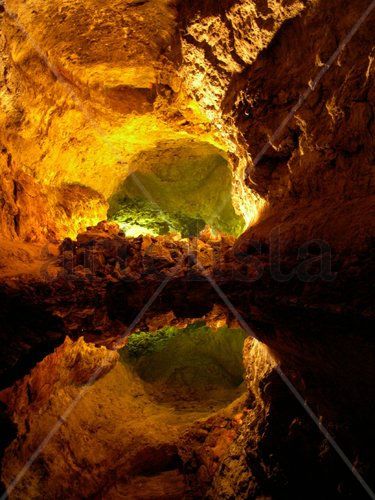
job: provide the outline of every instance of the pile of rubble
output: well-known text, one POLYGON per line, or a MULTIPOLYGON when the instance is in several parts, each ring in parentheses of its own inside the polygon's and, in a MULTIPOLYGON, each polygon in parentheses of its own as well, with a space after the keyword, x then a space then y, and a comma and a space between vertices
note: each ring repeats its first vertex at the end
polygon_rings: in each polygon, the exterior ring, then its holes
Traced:
POLYGON ((86 232, 78 236, 76 241, 66 238, 60 246, 60 264, 65 273, 88 278, 95 276, 105 278, 114 281, 125 279, 136 280, 151 276, 166 277, 180 277, 188 272, 194 272, 198 273, 211 272, 222 265, 225 261, 225 257, 233 246, 234 238, 223 236, 213 239, 208 231, 202 233, 200 238, 183 239, 180 235, 176 234, 155 237, 147 235, 136 238, 127 238, 116 223, 102 222, 96 226, 88 228, 86 232))

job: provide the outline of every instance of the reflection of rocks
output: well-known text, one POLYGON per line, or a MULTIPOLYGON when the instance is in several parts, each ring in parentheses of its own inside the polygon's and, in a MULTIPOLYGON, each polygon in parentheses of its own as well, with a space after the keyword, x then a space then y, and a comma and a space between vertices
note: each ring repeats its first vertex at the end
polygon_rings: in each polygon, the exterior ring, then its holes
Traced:
MULTIPOLYGON (((105 287, 107 299, 113 304, 124 299, 125 303, 134 303, 134 311, 139 310, 165 278, 171 281, 159 298, 166 297, 171 309, 182 306, 177 302, 185 300, 178 293, 174 296, 172 290, 185 290, 186 297, 195 302, 194 296, 204 292, 209 303, 208 310, 217 301, 215 292, 204 276, 206 272, 215 279, 237 305, 241 304, 241 311, 247 299, 253 306, 265 304, 302 309, 317 309, 336 314, 344 312, 366 316, 371 315, 371 290, 372 262, 368 256, 328 254, 319 246, 306 247, 303 254, 297 255, 293 252, 279 256, 277 246, 254 241, 248 242, 242 240, 233 247, 231 238, 212 239, 180 239, 176 236, 144 237, 126 239, 115 224, 102 223, 78 237, 77 242, 65 239, 60 248, 61 256, 60 261, 71 283, 78 279, 86 280, 89 286, 96 286, 101 283, 103 294, 105 287)), ((63 273, 57 281, 62 281, 63 273)))
MULTIPOLYGON (((98 349, 80 339, 76 343, 66 339, 64 343, 34 368, 29 375, 1 394, 8 407, 8 413, 17 425, 17 436, 5 452, 2 478, 8 484, 54 424, 58 422, 62 425, 14 491, 14 498, 33 498, 43 493, 48 498, 79 498, 98 495, 108 498, 137 498, 141 484, 143 498, 195 498, 190 491, 197 486, 190 481, 194 466, 194 454, 202 464, 199 472, 200 498, 209 485, 221 459, 234 437, 238 423, 234 415, 241 410, 243 403, 239 400, 230 407, 220 410, 226 403, 219 400, 214 410, 211 406, 210 381, 198 380, 202 384, 207 384, 206 394, 209 399, 185 400, 186 385, 176 382, 174 389, 176 398, 169 401, 164 400, 165 388, 151 381, 146 384, 127 363, 119 362, 118 354, 103 347, 98 349), (87 382, 91 384, 73 412, 62 421, 61 417, 79 395, 87 382), (98 367, 102 367, 101 373, 92 381, 98 367), (163 403, 158 405, 158 392, 163 403)), ((238 396, 238 391, 233 388, 233 398, 238 396)), ((183 358, 184 367, 189 363, 183 358)))
POLYGON ((43 295, 38 298, 35 291, 41 286, 36 284, 36 288, 25 286, 22 290, 13 282, 6 286, 4 284, 0 289, 0 341, 2 346, 0 352, 0 390, 14 383, 14 381, 25 375, 36 363, 41 360, 57 346, 61 344, 65 335, 63 322, 56 314, 46 310, 43 295))
MULTIPOLYGON (((258 317, 263 317, 265 309, 317 316, 320 312, 338 318, 343 314, 371 319, 372 315, 371 275, 371 258, 333 255, 331 265, 336 279, 327 282, 319 277, 320 263, 315 247, 308 253, 303 263, 294 254, 284 255, 276 264, 272 259, 272 249, 253 241, 250 247, 242 243, 231 248, 232 239, 211 240, 202 234, 203 241, 199 239, 183 240, 176 236, 125 238, 115 224, 101 223, 78 236, 77 241, 66 239, 61 245, 58 260, 61 268, 53 269, 52 277, 46 274, 42 280, 35 278, 23 284, 21 280, 12 280, 12 286, 25 304, 30 304, 30 308, 44 308, 63 325, 64 330, 74 339, 82 335, 91 341, 108 344, 126 333, 126 329, 166 279, 164 288, 142 318, 139 327, 146 328, 153 323, 153 317, 160 325, 164 318, 173 317, 173 324, 207 316, 215 305, 222 303, 217 293, 205 277, 206 273, 212 276, 246 320, 256 321, 258 317), (313 277, 311 281, 304 279, 307 271, 313 277), (302 270, 302 276, 295 270, 302 270)), ((4 356, 4 371, 14 363, 4 356)), ((225 313, 224 322, 233 322, 231 314, 225 313)), ((16 360, 19 355, 17 348, 13 353, 16 360)), ((27 336, 18 331, 26 340, 27 336)))
MULTIPOLYGON (((60 246, 60 268, 57 276, 44 282, 13 283, 18 295, 33 308, 47 308, 52 318, 58 317, 58 332, 64 332, 76 339, 81 336, 100 345, 110 346, 127 333, 126 328, 139 313, 163 281, 168 278, 169 282, 136 327, 153 331, 167 324, 183 327, 203 317, 214 327, 236 323, 230 312, 218 306, 219 298, 204 274, 209 271, 244 318, 280 362, 283 369, 325 423, 366 477, 371 477, 372 452, 365 450, 372 415, 366 405, 373 371, 367 361, 372 348, 366 339, 370 331, 369 304, 370 275, 360 268, 358 273, 354 272, 358 262, 354 257, 333 257, 332 268, 337 275, 336 280, 304 282, 295 274, 286 282, 277 282, 271 272, 269 246, 253 241, 248 245, 242 241, 233 247, 228 239, 214 240, 202 235, 203 240, 182 240, 175 236, 127 239, 115 224, 101 223, 78 236, 77 241, 67 239, 60 246), (343 377, 343 366, 353 367, 347 373, 343 377), (349 286, 357 282, 355 293, 349 286), (206 263, 205 267, 198 265, 200 259, 206 263)), ((316 494, 313 477, 321 477, 326 489, 334 496, 337 489, 360 496, 352 479, 302 408, 290 394, 275 371, 268 372, 270 363, 260 344, 249 342, 245 357, 248 371, 249 395, 245 410, 237 411, 235 419, 214 420, 189 431, 181 443, 179 463, 175 472, 159 471, 165 483, 178 489, 181 484, 181 466, 192 490, 207 489, 212 498, 217 498, 220 492, 240 498, 283 491, 288 498, 294 498, 304 483, 316 494), (253 370, 253 362, 258 359, 267 372, 253 370), (300 471, 294 480, 294 470, 300 471)), ((291 252, 282 258, 279 269, 285 276, 301 264, 291 252)), ((31 365, 35 362, 32 352, 13 351, 12 355, 31 365)), ((9 368, 9 359, 4 358, 4 373, 11 384, 20 376, 9 368)), ((139 476, 129 481, 124 479, 120 490, 129 493, 129 484, 139 485, 139 476)), ((316 248, 312 248, 307 258, 316 266, 316 248)), ((38 331, 38 325, 30 325, 30 335, 38 331)), ((55 346, 43 340, 48 353, 55 346)), ((149 488, 155 492, 155 483, 150 480, 149 488)))

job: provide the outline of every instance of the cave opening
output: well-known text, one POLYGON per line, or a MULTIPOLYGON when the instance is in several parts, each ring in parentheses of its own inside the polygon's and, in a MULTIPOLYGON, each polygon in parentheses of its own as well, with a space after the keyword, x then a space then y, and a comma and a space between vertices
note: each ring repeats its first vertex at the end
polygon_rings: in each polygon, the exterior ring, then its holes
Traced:
POLYGON ((208 143, 189 140, 160 142, 156 148, 140 152, 132 162, 129 169, 130 173, 123 181, 109 200, 108 219, 118 223, 127 236, 134 237, 147 234, 154 236, 172 233, 180 233, 183 238, 196 236, 207 227, 214 233, 223 233, 237 236, 243 232, 245 225, 243 217, 237 214, 233 206, 232 197, 232 174, 225 152, 208 143))
MULTIPOLYGON (((27 445, 33 447, 38 440, 41 431, 60 415, 67 402, 76 400, 89 379, 90 386, 80 404, 80 411, 66 421, 58 438, 44 452, 43 458, 48 464, 49 475, 45 475, 43 464, 37 463, 21 486, 29 490, 35 485, 47 492, 50 498, 63 494, 72 498, 77 488, 87 497, 102 493, 107 498, 137 498, 142 484, 142 498, 195 498, 193 488, 209 487, 200 481, 200 471, 206 462, 212 467, 227 451, 233 440, 248 398, 243 355, 247 334, 239 328, 231 326, 211 326, 204 319, 171 326, 165 326, 154 331, 140 330, 133 333, 125 346, 118 351, 86 343, 82 338, 77 341, 66 339, 64 343, 32 370, 25 381, 14 387, 15 394, 9 400, 16 414, 25 397, 30 401, 27 437, 27 445), (62 485, 52 479, 60 473, 71 479, 62 485), (92 375, 97 369, 99 363, 104 369, 100 376, 92 382, 92 375), (41 387, 38 381, 44 378, 46 371, 49 377, 49 387, 41 387)), ((3 477, 6 482, 23 457, 15 450, 15 442, 5 450, 3 477)))
POLYGON ((230 404, 245 392, 244 381, 243 350, 246 333, 241 329, 224 327, 210 328, 201 320, 182 329, 174 326, 167 326, 154 332, 137 332, 131 335, 125 347, 120 351, 121 361, 132 368, 137 377, 143 382, 149 395, 156 403, 170 405, 174 410, 197 418, 196 413, 206 416, 230 404))

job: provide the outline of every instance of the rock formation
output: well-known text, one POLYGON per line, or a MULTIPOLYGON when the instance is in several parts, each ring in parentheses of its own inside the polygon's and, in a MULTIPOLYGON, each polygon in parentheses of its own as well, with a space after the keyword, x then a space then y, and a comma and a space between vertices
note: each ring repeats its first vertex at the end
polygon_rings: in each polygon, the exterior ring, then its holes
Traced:
MULTIPOLYGON (((375 456, 368 444, 373 437, 373 354, 374 200, 374 11, 371 0, 190 0, 128 0, 98 3, 93 0, 7 0, 0 4, 0 338, 2 342, 0 396, 2 475, 3 486, 9 486, 56 421, 60 430, 13 491, 14 498, 81 498, 95 495, 110 498, 364 498, 373 485, 375 456), (155 335, 167 326, 183 331, 201 322, 213 332, 242 327, 250 335, 243 352, 247 388, 209 409, 210 385, 202 415, 179 420, 180 404, 166 408, 155 385, 149 385, 115 352, 126 347, 130 333, 155 335), (139 222, 135 238, 124 222, 129 219, 122 201, 126 195, 141 206, 146 200, 167 213, 147 229, 139 222), (197 234, 177 235, 174 219, 163 233, 154 229, 177 213, 180 221, 198 220, 197 234), (325 429, 342 448, 357 478, 332 447, 325 429), (83 389, 87 394, 65 422, 64 412, 83 389), (106 367, 91 382, 90 377, 102 365, 106 367)), ((228 369, 217 352, 206 351, 206 374, 228 369)), ((181 385, 175 392, 196 408, 181 385)))

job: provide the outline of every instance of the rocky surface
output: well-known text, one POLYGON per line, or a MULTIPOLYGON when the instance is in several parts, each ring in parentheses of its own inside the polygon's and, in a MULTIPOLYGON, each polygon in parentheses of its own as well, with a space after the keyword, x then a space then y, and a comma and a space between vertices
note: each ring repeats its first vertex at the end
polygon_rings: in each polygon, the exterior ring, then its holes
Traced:
MULTIPOLYGON (((219 297, 207 278, 215 280, 330 431, 366 480, 372 481, 374 458, 368 444, 373 436, 373 413, 368 403, 373 393, 373 321, 374 157, 374 72, 372 38, 373 13, 369 16, 316 86, 313 80, 368 6, 367 0, 287 0, 241 0, 173 2, 161 0, 114 2, 52 2, 8 0, 1 8, 0 110, 0 241, 1 291, 2 388, 15 383, 69 335, 75 340, 82 336, 98 345, 114 346, 165 279, 166 285, 139 325, 152 330, 163 324, 189 324, 204 316, 213 322, 236 323, 230 312, 218 310, 219 297), (227 156, 233 173, 232 203, 251 226, 236 243, 226 237, 216 240, 209 233, 187 241, 176 236, 125 238, 116 226, 105 224, 82 231, 106 218, 107 202, 128 175, 157 157, 172 166, 187 143, 212 148, 227 156), (315 87, 279 136, 271 137, 309 86, 315 87), (257 156, 268 141, 272 143, 261 158, 257 156), (49 243, 61 243, 59 251, 49 243)), ((141 450, 138 463, 155 455, 162 466, 155 479, 140 468, 130 481, 127 468, 118 481, 101 484, 102 465, 109 471, 123 452, 115 442, 109 456, 95 455, 89 442, 79 442, 97 468, 78 479, 86 495, 105 489, 109 498, 128 497, 146 481, 152 495, 184 495, 187 487, 180 470, 184 462, 190 490, 204 489, 211 498, 288 497, 360 498, 363 493, 282 382, 275 367, 270 367, 264 346, 249 342, 246 352, 249 388, 248 411, 188 431, 182 460, 170 446, 170 429, 165 430, 166 441, 141 450)), ((72 345, 66 344, 32 371, 27 383, 36 386, 31 394, 22 380, 6 395, 22 434, 26 429, 28 452, 36 445, 50 419, 61 415, 63 398, 70 401, 77 391, 76 363, 62 385, 57 382, 46 396, 37 372, 67 370, 72 345), (29 434, 26 426, 36 425, 25 401, 40 394, 39 404, 50 410, 29 434)), ((36 483, 49 469, 48 487, 58 495, 52 475, 62 468, 70 495, 74 467, 85 469, 85 456, 75 449, 67 463, 62 463, 57 452, 39 464, 28 487, 35 492, 36 483)), ((22 461, 22 446, 4 471, 7 480, 22 461)), ((101 393, 89 400, 90 412, 96 415, 100 396, 108 397, 108 387, 101 387, 101 393)), ((4 417, 6 432, 0 443, 5 447, 17 432, 4 417)), ((116 394, 118 363, 98 384, 112 377, 110 387, 116 394)), ((100 430, 107 441, 112 415, 104 414, 100 430)), ((57 446, 77 445, 66 428, 57 446)), ((81 413, 79 417, 94 436, 98 428, 81 413)), ((117 419, 122 420, 122 406, 112 397, 117 419)))
POLYGON ((15 167, 11 154, 5 148, 0 154, 1 169, 0 188, 1 206, 0 210, 1 248, 5 246, 4 242, 17 240, 23 242, 45 244, 52 242, 56 243, 69 234, 74 237, 89 225, 105 218, 108 206, 105 200, 100 194, 89 188, 76 184, 65 184, 57 188, 50 188, 41 185, 31 176, 15 167))
MULTIPOLYGON (((289 246, 305 242, 307 238, 321 238, 340 250, 355 242, 359 249, 368 246, 374 231, 373 194, 373 71, 371 41, 371 15, 363 24, 285 128, 261 158, 257 156, 290 111, 369 4, 364 0, 331 2, 328 14, 322 1, 265 2, 248 0, 177 3, 161 0, 98 6, 94 3, 70 2, 63 5, 11 0, 6 3, 2 17, 2 61, 4 85, 1 96, 4 105, 2 142, 20 169, 44 184, 58 186, 64 183, 79 183, 94 189, 106 198, 112 195, 128 174, 136 168, 137 157, 151 155, 157 145, 161 155, 167 155, 169 141, 190 140, 214 144, 228 153, 233 171, 233 202, 248 223, 259 221, 248 235, 266 239, 273 228, 281 225, 289 246), (348 210, 352 215, 349 225, 345 217, 348 210), (59 22, 59 33, 52 27, 59 22)), ((86 206, 86 214, 94 207, 86 206)))
POLYGON ((373 49, 371 42, 374 13, 365 21, 317 85, 312 83, 351 28, 370 4, 366 1, 350 2, 336 1, 330 3, 328 11, 320 2, 311 2, 310 7, 280 30, 274 42, 243 75, 227 95, 227 110, 234 117, 245 139, 252 158, 256 157, 309 85, 315 88, 280 135, 271 141, 272 145, 255 165, 248 170, 248 183, 268 200, 269 210, 249 232, 250 237, 268 237, 273 228, 279 225, 283 236, 283 249, 294 247, 310 239, 318 238, 327 241, 332 248, 341 252, 349 249, 354 252, 371 248, 375 227, 374 196, 374 80, 373 49), (270 71, 274 73, 274 78, 269 78, 270 71))
MULTIPOLYGON (((205 277, 212 277, 225 290, 236 305, 243 304, 241 310, 252 304, 291 307, 304 310, 314 309, 335 314, 350 314, 372 319, 372 300, 371 293, 373 269, 372 254, 332 254, 329 249, 316 243, 305 247, 298 253, 280 254, 280 240, 271 241, 270 247, 258 240, 234 242, 234 238, 222 237, 216 238, 208 233, 202 233, 200 238, 182 239, 178 236, 126 238, 116 224, 102 223, 77 237, 77 241, 65 240, 60 247, 60 264, 63 269, 55 283, 66 279, 72 283, 82 280, 92 284, 101 282, 106 288, 109 309, 117 303, 124 311, 123 318, 128 318, 129 310, 124 309, 127 303, 135 312, 142 307, 142 301, 165 280, 169 281, 165 291, 161 293, 157 307, 162 308, 163 297, 166 296, 165 307, 177 307, 187 298, 171 292, 181 286, 192 292, 190 305, 192 312, 196 303, 198 307, 200 290, 205 290, 212 303, 216 294, 205 277)), ((212 308, 209 301, 206 309, 212 308)))
MULTIPOLYGON (((362 495, 348 470, 328 445, 305 411, 290 393, 270 361, 264 345, 268 346, 284 372, 312 407, 366 478, 371 477, 372 455, 366 444, 371 431, 372 414, 367 405, 374 375, 371 360, 373 348, 371 340, 371 276, 366 276, 358 261, 333 261, 334 280, 327 280, 321 274, 321 255, 313 248, 302 263, 292 256, 279 261, 279 267, 273 269, 269 247, 252 240, 251 252, 225 238, 215 241, 209 233, 200 235, 202 239, 184 240, 178 236, 126 239, 116 224, 102 223, 79 236, 77 240, 66 239, 60 246, 58 274, 50 275, 46 266, 44 280, 12 281, 18 299, 28 303, 32 315, 38 309, 47 310, 59 339, 64 331, 74 339, 82 336, 98 345, 121 346, 126 342, 129 327, 163 282, 166 286, 136 324, 137 328, 154 330, 167 324, 181 326, 193 323, 204 316, 211 325, 236 324, 237 318, 217 305, 222 302, 206 277, 216 281, 262 343, 250 343, 245 353, 250 398, 245 412, 236 422, 228 421, 220 431, 213 430, 208 422, 203 438, 187 433, 183 446, 187 480, 193 490, 207 489, 207 495, 244 498, 262 494, 277 495, 281 492, 291 498, 296 498, 303 484, 308 484, 314 498, 322 484, 327 497, 362 495), (206 451, 206 446, 220 450, 220 460, 206 451), (257 358, 265 373, 254 368, 257 358), (350 293, 355 278, 359 286, 350 293), (286 278, 297 266, 300 271, 286 278), (323 483, 314 484, 318 475, 323 483)), ((9 383, 25 373, 17 371, 17 366, 32 366, 38 359, 32 350, 12 350, 13 369, 8 357, 4 357, 4 374, 9 383)), ((38 331, 38 325, 28 325, 27 331, 10 324, 3 338, 9 337, 15 329, 20 336, 15 341, 15 347, 38 331)), ((40 345, 51 351, 55 334, 46 330, 45 339, 33 349, 40 355, 40 345)), ((178 476, 167 474, 166 481, 179 484, 178 476)), ((5 304, 4 311, 12 317, 12 310, 5 304)), ((124 483, 120 490, 128 491, 124 483)), ((9 298, 9 289, 3 295, 9 298)))
POLYGON ((176 71, 168 62, 165 54, 170 50, 176 27, 176 12, 172 1, 153 0, 140 3, 125 2, 114 5, 82 2, 72 2, 38 5, 34 2, 7 2, 1 15, 1 42, 3 50, 1 55, 2 85, 1 143, 12 156, 15 165, 44 185, 59 187, 63 184, 79 184, 93 189, 108 199, 125 179, 140 152, 153 150, 159 143, 184 139, 214 142, 199 125, 180 126, 184 116, 177 110, 169 110, 171 86, 178 90, 176 71), (56 31, 54 23, 58 23, 61 29, 56 31))
MULTIPOLYGON (((206 481, 201 484, 201 495, 212 477, 218 461, 233 440, 243 404, 241 398, 224 410, 229 391, 224 383, 225 377, 217 382, 224 384, 222 391, 213 386, 213 378, 221 369, 220 365, 201 357, 202 369, 207 362, 207 376, 194 381, 194 359, 190 370, 191 384, 187 387, 183 379, 176 378, 173 388, 175 394, 173 398, 167 396, 165 390, 171 390, 171 384, 152 379, 148 382, 133 370, 129 363, 119 362, 117 352, 96 348, 80 339, 76 343, 68 340, 34 368, 31 373, 12 388, 1 393, 1 398, 7 405, 9 414, 17 425, 17 437, 4 453, 2 479, 8 484, 15 473, 39 443, 45 431, 58 422, 62 426, 40 455, 27 476, 13 492, 13 498, 36 498, 43 492, 49 498, 80 498, 84 495, 104 495, 110 498, 174 498, 194 498, 193 485, 189 485, 188 477, 192 472, 192 457, 197 453, 209 468, 206 481), (78 396, 79 409, 68 414, 68 410, 78 396), (93 380, 99 366, 101 370, 93 380)), ((188 377, 189 361, 177 354, 174 371, 184 370, 188 377)), ((167 367, 154 358, 152 370, 162 370, 167 367)), ((241 391, 233 389, 232 399, 237 398, 241 391)))
POLYGON ((262 206, 262 201, 256 192, 251 193, 245 188, 243 174, 249 158, 231 121, 223 118, 225 94, 232 83, 271 41, 280 27, 304 9, 304 2, 295 1, 286 6, 275 1, 269 8, 251 1, 227 2, 219 7, 213 1, 201 6, 199 2, 187 4, 161 0, 105 5, 98 8, 95 3, 69 2, 63 5, 19 1, 6 2, 2 19, 2 42, 4 49, 1 60, 4 76, 4 86, 1 98, 4 105, 2 142, 21 169, 44 184, 58 186, 62 183, 79 183, 94 189, 108 198, 136 165, 139 155, 152 153, 156 147, 167 156, 169 141, 188 140, 214 144, 231 155, 231 164, 240 166, 235 173, 234 202, 248 222, 256 216, 257 208, 253 202, 262 206), (240 26, 247 22, 252 23, 252 30, 243 37, 240 26), (58 32, 53 28, 56 21, 61 28, 58 32))

